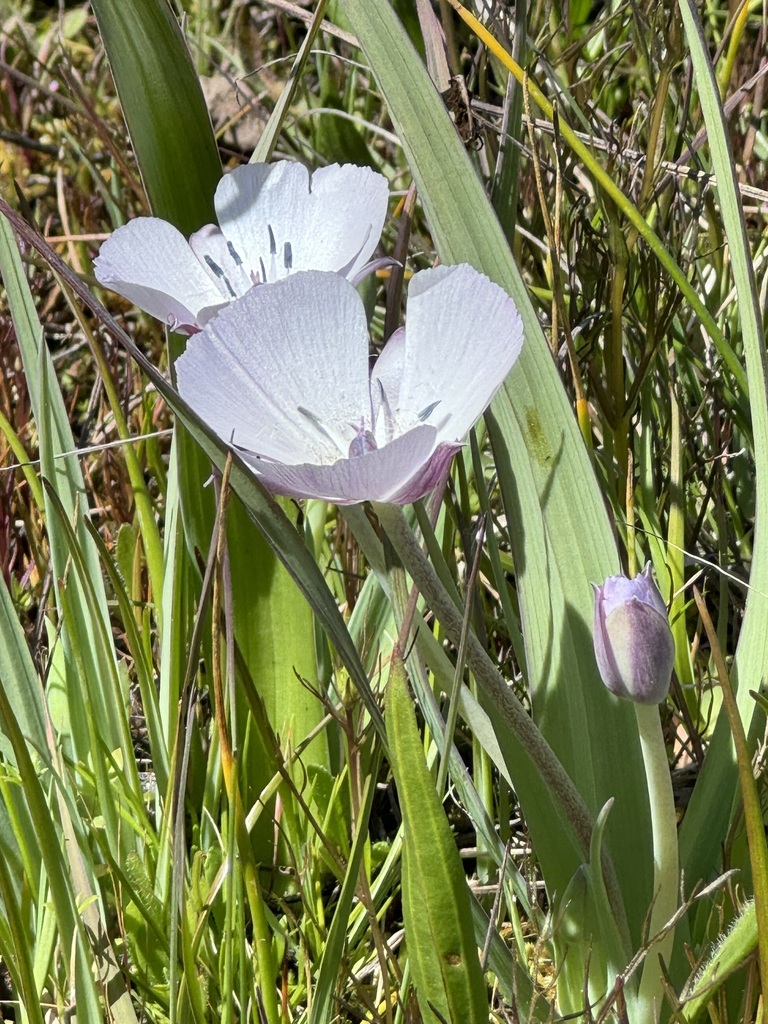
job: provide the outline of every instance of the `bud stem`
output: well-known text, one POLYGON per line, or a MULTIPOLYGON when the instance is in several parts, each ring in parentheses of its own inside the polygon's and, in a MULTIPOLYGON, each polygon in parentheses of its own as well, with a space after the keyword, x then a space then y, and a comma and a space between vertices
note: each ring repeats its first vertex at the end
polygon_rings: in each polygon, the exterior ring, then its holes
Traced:
POLYGON ((635 703, 634 706, 646 775, 650 806, 653 841, 654 870, 653 889, 654 901, 650 916, 648 931, 649 948, 643 968, 638 997, 641 1010, 639 1019, 650 1021, 657 1019, 663 993, 662 974, 658 959, 660 955, 668 965, 672 952, 675 928, 671 927, 656 941, 656 936, 663 931, 675 914, 678 902, 679 868, 677 826, 671 777, 661 724, 658 706, 635 703))

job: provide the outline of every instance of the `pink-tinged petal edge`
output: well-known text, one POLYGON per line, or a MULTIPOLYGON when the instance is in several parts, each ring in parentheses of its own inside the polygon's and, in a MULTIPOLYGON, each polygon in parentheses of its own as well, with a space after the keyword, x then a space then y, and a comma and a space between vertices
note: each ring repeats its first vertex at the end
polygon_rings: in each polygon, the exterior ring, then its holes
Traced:
POLYGON ((343 458, 330 465, 303 464, 289 465, 265 462, 249 453, 241 453, 246 462, 260 478, 266 487, 276 493, 298 498, 317 498, 341 505, 361 503, 366 500, 406 504, 424 495, 441 480, 458 446, 444 445, 434 449, 435 430, 429 426, 420 425, 387 445, 357 458, 343 458))

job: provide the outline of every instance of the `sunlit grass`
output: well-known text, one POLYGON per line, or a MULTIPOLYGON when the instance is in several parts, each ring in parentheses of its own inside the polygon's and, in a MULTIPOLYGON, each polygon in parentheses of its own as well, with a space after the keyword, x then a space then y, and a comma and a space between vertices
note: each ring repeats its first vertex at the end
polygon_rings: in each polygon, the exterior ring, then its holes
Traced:
MULTIPOLYGON (((610 830, 636 812, 618 805, 607 817, 605 881, 594 862, 603 832, 572 851, 557 809, 543 825, 530 805, 530 763, 517 757, 516 709, 530 711, 594 823, 610 782, 645 777, 634 745, 620 763, 598 763, 613 739, 612 704, 581 695, 595 668, 567 657, 590 646, 579 630, 591 581, 572 577, 578 564, 610 569, 611 536, 631 573, 652 560, 676 638, 676 673, 660 718, 677 800, 685 898, 727 871, 676 928, 664 1019, 690 994, 684 986, 754 893, 727 728, 714 732, 721 702, 712 650, 739 682, 740 711, 759 750, 765 722, 752 697, 766 670, 764 539, 754 528, 764 489, 764 333, 768 139, 759 56, 767 27, 755 3, 730 21, 727 5, 710 4, 701 13, 717 85, 689 73, 691 47, 677 7, 570 3, 567 18, 541 2, 527 10, 526 40, 504 4, 486 26, 528 77, 516 89, 470 28, 441 3, 450 73, 463 73, 473 102, 467 154, 501 221, 580 435, 568 420, 562 444, 539 427, 563 412, 535 375, 511 378, 508 421, 501 407, 457 460, 442 504, 416 510, 432 570, 409 551, 408 529, 387 512, 285 502, 273 537, 299 537, 291 566, 310 556, 319 571, 297 590, 238 505, 180 445, 171 453, 172 412, 152 382, 28 244, 22 248, 30 308, 38 315, 50 363, 36 356, 34 324, 0 308, 0 568, 2 572, 0 842, 0 998, 18 1020, 99 1019, 109 1005, 116 1021, 418 1021, 438 946, 414 927, 414 866, 423 850, 400 828, 409 771, 400 766, 398 798, 380 726, 390 670, 405 654, 422 742, 398 716, 397 750, 423 753, 446 790, 439 792, 472 895, 468 905, 450 866, 422 879, 425 922, 444 893, 443 927, 473 930, 483 969, 447 997, 451 1020, 560 1020, 622 1020, 621 1005, 598 988, 625 936, 590 939, 594 919, 620 899, 634 957, 650 900, 651 848, 610 830), (560 459, 597 479, 572 486, 573 507, 607 508, 611 522, 556 520, 550 483, 560 459), (742 211, 726 199, 728 160, 708 143, 720 92, 742 211), (414 578, 428 602, 417 638, 402 630, 414 578), (473 623, 460 671, 461 704, 449 709, 464 616, 473 623), (691 596, 695 580, 715 623, 708 638, 691 596), (308 600, 323 578, 342 619, 308 600), (454 750, 445 762, 444 720, 455 722, 454 750), (567 623, 573 635, 551 637, 552 623, 567 623), (547 651, 565 662, 549 677, 547 651)), ((150 211, 95 19, 86 5, 60 13, 31 2, 2 11, 1 190, 90 288, 98 244, 127 219, 150 211)), ((355 3, 331 3, 276 130, 273 158, 364 163, 386 174, 394 194, 381 248, 405 265, 405 280, 446 252, 489 254, 498 241, 474 222, 476 207, 440 195, 425 123, 408 123, 385 71, 355 46, 355 3)), ((249 160, 281 95, 306 34, 309 6, 189 4, 183 30, 209 105, 224 168, 249 160)), ((736 972, 709 1005, 699 992, 689 1006, 692 1020, 758 1021, 757 929, 748 907, 726 958, 736 972)), ((146 356, 168 377, 171 363, 163 327, 111 293, 96 292, 146 356)), ((398 267, 366 284, 375 344, 383 343, 402 310, 398 267)), ((422 841, 444 850, 445 818, 425 808, 422 841)), ((413 3, 392 4, 423 54, 413 3)), ((480 202, 459 173, 444 189, 480 202)), ((638 835, 647 836, 643 791, 637 797, 638 835)))

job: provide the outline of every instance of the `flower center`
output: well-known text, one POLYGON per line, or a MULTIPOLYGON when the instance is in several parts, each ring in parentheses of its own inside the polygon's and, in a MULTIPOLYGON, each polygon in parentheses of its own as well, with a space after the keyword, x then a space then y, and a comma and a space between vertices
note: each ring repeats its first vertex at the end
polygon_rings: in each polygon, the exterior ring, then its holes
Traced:
POLYGON ((365 428, 364 420, 361 420, 361 424, 355 436, 349 445, 348 454, 350 459, 363 456, 372 451, 377 450, 378 447, 375 436, 371 430, 365 428))
POLYGON ((195 253, 218 284, 224 298, 231 300, 241 297, 255 285, 273 282, 292 274, 294 259, 293 244, 286 240, 279 248, 273 227, 267 224, 269 251, 259 255, 251 254, 248 265, 232 241, 226 239, 218 229, 213 228, 209 231, 205 228, 191 238, 195 253), (256 266, 250 262, 257 260, 256 266))

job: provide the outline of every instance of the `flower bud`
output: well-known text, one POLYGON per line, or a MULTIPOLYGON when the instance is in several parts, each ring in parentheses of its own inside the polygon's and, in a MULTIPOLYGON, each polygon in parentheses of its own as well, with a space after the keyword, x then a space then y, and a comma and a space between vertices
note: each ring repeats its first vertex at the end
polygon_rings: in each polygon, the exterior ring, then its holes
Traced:
POLYGON ((601 677, 607 688, 617 696, 645 704, 657 704, 664 700, 668 693, 675 654, 675 647, 664 602, 652 578, 650 562, 638 577, 633 579, 620 575, 608 577, 602 585, 595 587, 595 604, 593 637, 595 654, 601 677))

